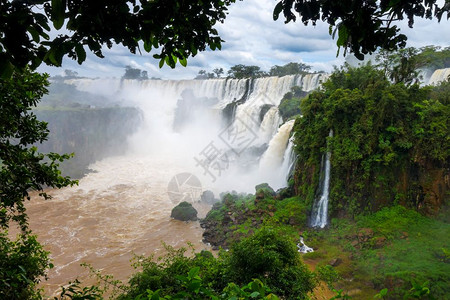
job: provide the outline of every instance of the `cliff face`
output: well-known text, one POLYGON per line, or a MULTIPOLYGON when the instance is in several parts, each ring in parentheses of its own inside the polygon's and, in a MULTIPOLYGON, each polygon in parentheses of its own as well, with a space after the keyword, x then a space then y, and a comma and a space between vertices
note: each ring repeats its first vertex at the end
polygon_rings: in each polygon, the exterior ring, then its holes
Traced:
POLYGON ((121 107, 111 107, 109 108, 93 108, 73 109, 51 110, 37 110, 35 113, 39 119, 48 122, 48 128, 50 132, 48 141, 38 146, 40 152, 75 153, 75 157, 61 164, 62 174, 77 178, 81 177, 87 170, 88 165, 96 161, 109 156, 123 154, 127 149, 127 137, 136 131, 141 122, 142 118, 141 112, 137 108, 121 107))
POLYGON ((401 181, 396 186, 397 190, 406 195, 407 195, 406 203, 400 203, 402 204, 411 205, 419 211, 428 214, 435 214, 448 202, 450 194, 450 183, 449 178, 450 170, 449 165, 438 165, 428 161, 427 162, 413 163, 409 170, 403 172, 400 177, 401 181))
MULTIPOLYGON (((384 168, 366 179, 363 184, 354 180, 356 174, 360 174, 361 170, 356 166, 352 170, 344 174, 331 168, 330 212, 332 216, 347 217, 362 211, 377 211, 383 207, 398 204, 414 209, 426 215, 437 215, 441 208, 449 204, 450 196, 450 170, 449 165, 442 165, 430 162, 423 163, 412 162, 406 165, 384 168)), ((294 177, 294 183, 295 193, 310 204, 318 195, 320 165, 307 165, 299 161, 294 177)))

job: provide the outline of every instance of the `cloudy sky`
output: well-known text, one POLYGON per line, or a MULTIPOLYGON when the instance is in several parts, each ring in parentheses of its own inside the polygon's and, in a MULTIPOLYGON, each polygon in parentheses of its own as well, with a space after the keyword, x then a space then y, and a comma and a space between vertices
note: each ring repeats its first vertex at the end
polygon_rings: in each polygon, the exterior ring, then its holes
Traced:
MULTIPOLYGON (((39 70, 54 75, 62 75, 64 69, 70 69, 78 72, 80 76, 96 77, 119 77, 123 75, 125 66, 129 65, 147 71, 150 77, 155 77, 165 79, 193 79, 201 69, 211 72, 215 68, 222 68, 227 72, 231 66, 238 64, 251 65, 256 65, 267 71, 274 65, 283 65, 290 62, 302 62, 313 66, 314 70, 332 71, 333 65, 340 65, 344 60, 343 56, 336 57, 337 48, 335 42, 328 33, 328 25, 320 22, 315 26, 305 26, 300 22, 285 24, 282 17, 277 21, 273 21, 272 13, 277 0, 244 0, 236 3, 230 7, 228 16, 224 23, 217 27, 220 36, 225 41, 221 51, 207 51, 199 53, 196 57, 188 59, 188 66, 183 68, 180 64, 174 70, 165 65, 161 70, 158 66, 158 61, 153 58, 151 54, 145 52, 141 55, 130 54, 125 48, 118 46, 104 50, 105 59, 100 59, 90 54, 82 66, 69 59, 65 59, 62 68, 43 66, 39 70)), ((400 24, 403 33, 408 36, 408 46, 420 47, 427 45, 450 46, 450 21, 443 19, 440 24, 433 20, 416 19, 414 29, 409 29, 405 23, 400 24)))

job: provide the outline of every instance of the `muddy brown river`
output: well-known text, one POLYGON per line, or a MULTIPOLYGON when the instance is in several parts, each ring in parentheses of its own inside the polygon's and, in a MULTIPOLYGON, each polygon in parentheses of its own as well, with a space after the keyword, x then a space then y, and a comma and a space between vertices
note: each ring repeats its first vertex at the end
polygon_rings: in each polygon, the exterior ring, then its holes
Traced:
MULTIPOLYGON (((209 247, 202 243, 202 230, 198 222, 181 222, 170 218, 170 212, 174 205, 168 194, 168 183, 177 173, 185 171, 182 167, 178 168, 173 158, 125 157, 113 157, 94 164, 95 173, 91 173, 79 181, 79 185, 49 192, 54 198, 46 201, 35 196, 27 205, 31 228, 45 248, 50 251, 54 266, 48 273, 49 280, 42 282, 46 295, 51 296, 63 285, 77 278, 84 282, 91 283, 86 268, 80 266, 81 263, 87 263, 107 274, 112 274, 115 279, 126 281, 133 272, 130 262, 134 254, 140 255, 163 254, 162 241, 177 248, 186 246, 188 241, 192 243, 198 251, 209 247), (172 162, 169 169, 167 161, 172 162)), ((205 215, 210 207, 196 203, 200 216, 205 215)))

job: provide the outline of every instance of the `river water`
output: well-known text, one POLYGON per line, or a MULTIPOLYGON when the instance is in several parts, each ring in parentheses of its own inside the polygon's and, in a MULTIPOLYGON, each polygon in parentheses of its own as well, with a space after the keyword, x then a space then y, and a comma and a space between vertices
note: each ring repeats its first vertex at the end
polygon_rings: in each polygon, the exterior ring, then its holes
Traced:
MULTIPOLYGON (((31 228, 46 250, 50 251, 55 267, 48 272, 49 279, 42 284, 47 295, 52 295, 60 286, 72 281, 78 276, 82 281, 90 283, 87 270, 79 264, 88 263, 105 274, 112 274, 116 279, 125 280, 134 272, 129 263, 134 254, 140 255, 163 254, 162 241, 177 248, 186 246, 188 241, 192 243, 198 251, 209 247, 202 243, 202 230, 198 222, 183 222, 171 219, 170 214, 174 204, 168 196, 168 183, 175 174, 185 171, 173 158, 126 156, 109 158, 92 165, 94 171, 79 181, 79 185, 49 192, 54 198, 50 200, 43 200, 36 196, 27 205, 31 228), (168 161, 172 162, 169 169, 168 161)), ((209 207, 196 202, 200 217, 205 215, 209 207)))

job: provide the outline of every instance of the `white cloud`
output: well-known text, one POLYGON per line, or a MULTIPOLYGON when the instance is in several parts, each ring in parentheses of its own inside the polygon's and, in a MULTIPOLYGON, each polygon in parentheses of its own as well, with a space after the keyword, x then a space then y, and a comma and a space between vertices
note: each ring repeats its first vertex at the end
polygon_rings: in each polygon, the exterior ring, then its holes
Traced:
MULTIPOLYGON (((340 65, 344 60, 343 56, 336 58, 337 47, 329 35, 327 24, 318 22, 316 26, 305 26, 300 22, 285 24, 282 17, 277 21, 273 21, 272 12, 276 2, 272 0, 246 0, 237 2, 230 7, 228 16, 224 24, 218 24, 217 28, 221 37, 224 41, 222 51, 207 51, 199 53, 196 57, 188 59, 188 67, 177 66, 175 70, 165 65, 161 70, 158 66, 159 61, 153 58, 151 54, 147 53, 132 55, 126 48, 119 46, 104 50, 105 59, 99 59, 90 53, 86 62, 81 66, 68 59, 64 60, 63 69, 72 69, 85 76, 101 77, 122 76, 125 66, 129 65, 146 70, 151 77, 182 79, 194 78, 200 69, 204 69, 208 71, 222 67, 226 71, 235 64, 258 65, 264 70, 269 70, 272 65, 282 65, 292 61, 310 64, 316 70, 331 71, 334 65, 340 65)), ((450 36, 450 23, 443 19, 439 25, 436 20, 417 19, 413 29, 408 28, 406 22, 402 22, 399 26, 408 38, 408 46, 419 47, 429 45, 449 46, 450 36)), ((54 75, 61 74, 61 68, 42 67, 41 69, 54 75)))

